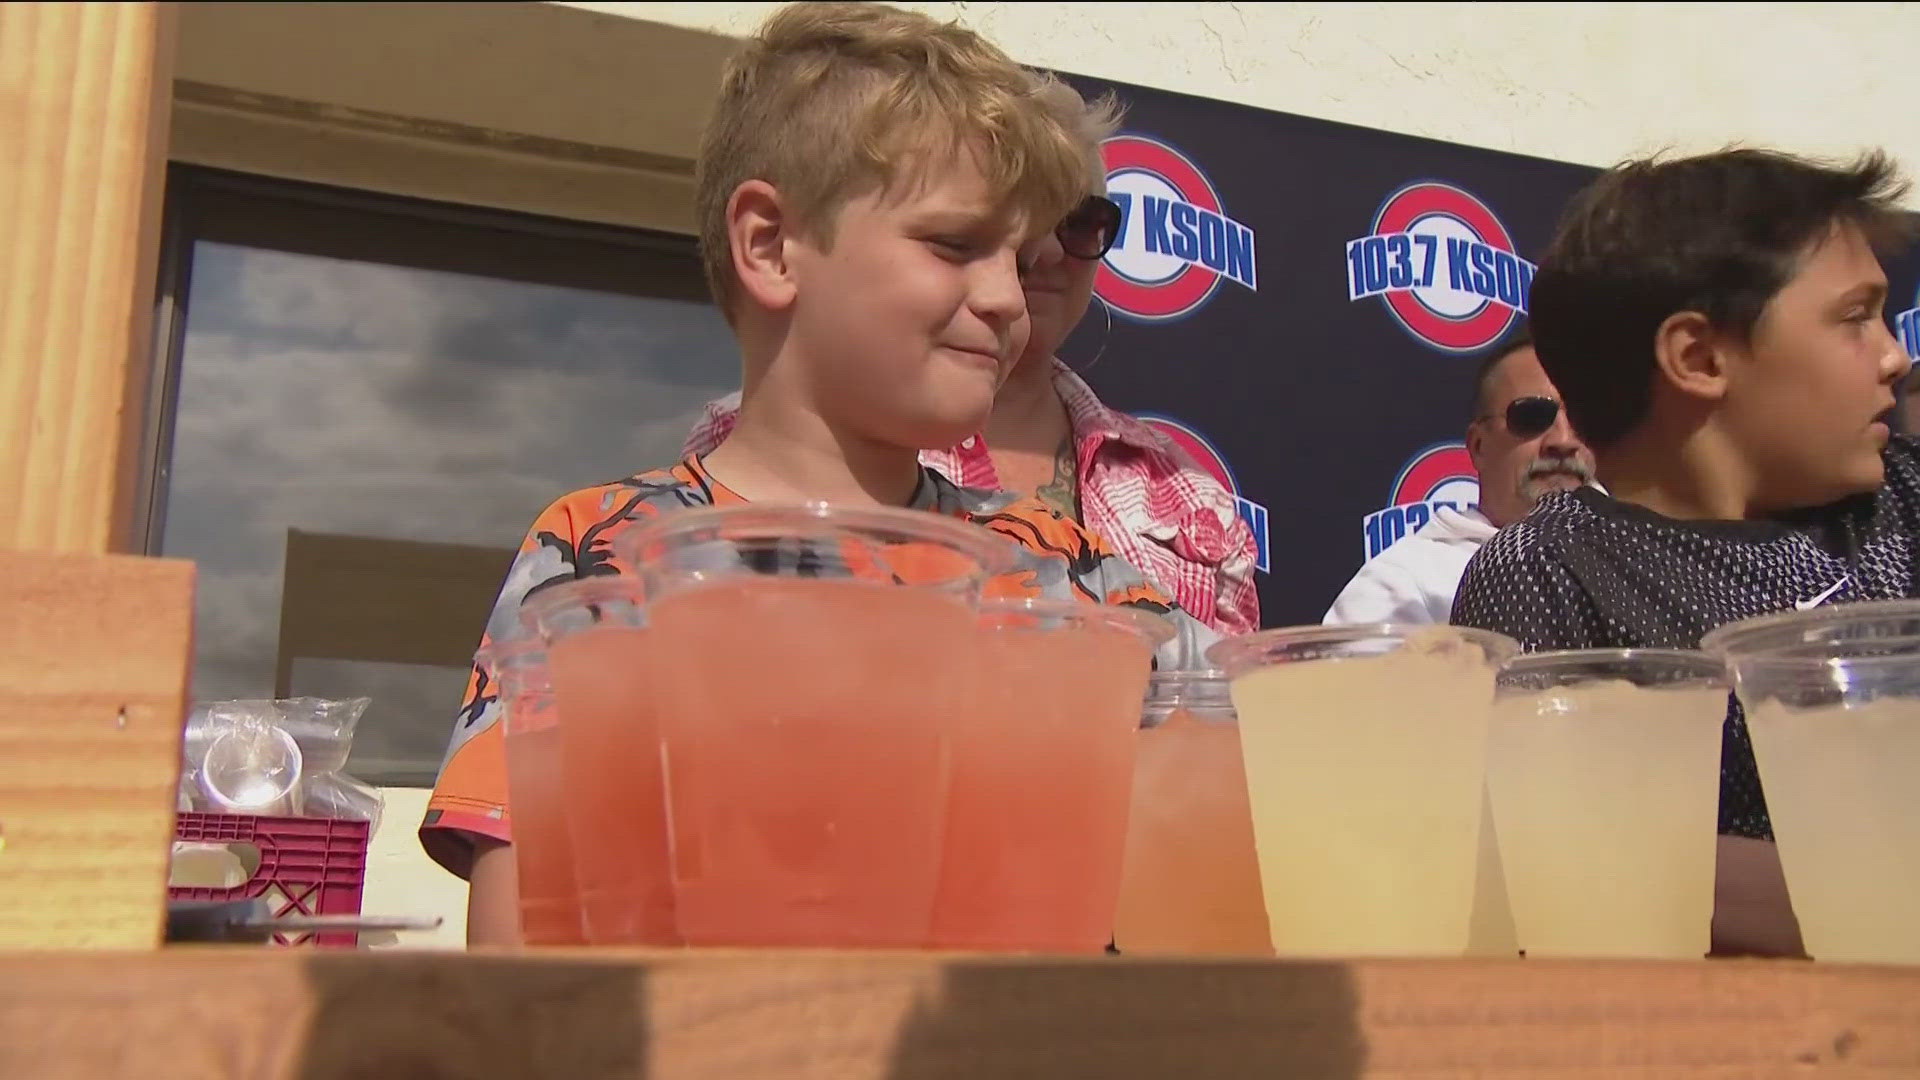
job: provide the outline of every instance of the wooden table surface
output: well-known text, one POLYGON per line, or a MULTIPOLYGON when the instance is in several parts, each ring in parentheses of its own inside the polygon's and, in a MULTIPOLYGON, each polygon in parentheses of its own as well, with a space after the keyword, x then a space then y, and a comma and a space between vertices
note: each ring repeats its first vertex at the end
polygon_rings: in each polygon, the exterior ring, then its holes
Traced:
POLYGON ((513 955, 274 952, 230 947, 119 954, 0 955, 0 1078, 222 1078, 757 1077, 911 1080, 927 1077, 1420 1077, 1687 1077, 1920 1076, 1920 968, 1837 967, 1798 962, 1603 963, 1527 961, 1203 962, 958 958, 920 955, 790 953, 513 955))

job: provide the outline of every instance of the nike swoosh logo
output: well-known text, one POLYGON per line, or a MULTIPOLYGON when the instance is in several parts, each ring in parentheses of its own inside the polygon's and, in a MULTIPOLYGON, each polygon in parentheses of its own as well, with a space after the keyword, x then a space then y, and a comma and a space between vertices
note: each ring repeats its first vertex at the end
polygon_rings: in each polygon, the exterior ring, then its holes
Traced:
POLYGON ((1841 579, 1825 590, 1813 597, 1795 602, 1795 609, 1801 611, 1809 610, 1818 606, 1830 598, 1850 581, 1850 575, 1844 575, 1841 579))

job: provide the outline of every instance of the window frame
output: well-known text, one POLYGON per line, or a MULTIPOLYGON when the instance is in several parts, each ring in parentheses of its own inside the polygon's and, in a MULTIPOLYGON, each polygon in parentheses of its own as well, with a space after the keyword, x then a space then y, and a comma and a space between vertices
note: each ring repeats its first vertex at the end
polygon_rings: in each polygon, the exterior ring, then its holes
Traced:
POLYGON ((659 298, 712 302, 703 277, 662 272, 683 259, 699 266, 697 240, 686 235, 432 200, 172 162, 168 164, 154 314, 154 366, 145 408, 130 533, 140 553, 159 556, 165 527, 195 243, 204 240, 303 254, 334 257, 659 298))
MULTIPOLYGON (((712 303, 693 236, 417 198, 172 162, 167 171, 153 323, 153 371, 144 404, 130 534, 132 549, 154 557, 162 553, 171 483, 196 244, 203 240, 260 249, 475 275, 518 282, 585 289, 642 297, 712 303)), ((420 786, 393 775, 375 778, 383 786, 420 786)))

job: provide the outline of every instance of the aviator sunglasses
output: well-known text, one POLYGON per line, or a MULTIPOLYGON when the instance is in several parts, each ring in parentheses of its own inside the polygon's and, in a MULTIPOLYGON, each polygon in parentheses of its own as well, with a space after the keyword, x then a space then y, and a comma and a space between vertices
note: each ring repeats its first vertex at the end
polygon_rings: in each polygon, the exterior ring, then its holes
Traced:
MULTIPOLYGON (((1507 429, 1516 438, 1529 439, 1542 434, 1552 427, 1559 414, 1561 406, 1557 400, 1540 396, 1528 396, 1515 399, 1507 404, 1502 414, 1507 429)), ((1486 414, 1479 418, 1483 420, 1493 419, 1493 414, 1486 414)))

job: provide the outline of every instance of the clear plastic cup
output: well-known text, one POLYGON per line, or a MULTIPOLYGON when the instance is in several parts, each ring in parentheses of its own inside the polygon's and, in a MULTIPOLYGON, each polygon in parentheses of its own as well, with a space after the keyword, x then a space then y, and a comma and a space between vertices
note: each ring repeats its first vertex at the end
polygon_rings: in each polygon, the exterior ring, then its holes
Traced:
POLYGON ((565 787, 561 773, 561 737, 546 653, 541 643, 531 637, 492 642, 482 656, 496 674, 502 718, 509 810, 517 872, 522 940, 530 946, 574 945, 585 941, 572 845, 565 829, 565 787))
POLYGON ((1121 953, 1136 955, 1271 955, 1272 950, 1254 841, 1238 721, 1225 671, 1209 670, 1156 672, 1150 683, 1140 721, 1115 940, 1121 953))
POLYGON ((1024 599, 981 602, 975 703, 955 733, 940 888, 935 902, 931 940, 934 948, 1047 952, 1101 952, 1112 938, 1134 762, 1134 731, 1156 648, 1173 637, 1173 626, 1156 614, 1083 602, 1024 599))
POLYGON ((303 753, 296 740, 278 724, 257 720, 235 724, 209 741, 197 778, 203 794, 215 809, 229 813, 266 816, 299 816, 302 812, 302 779, 305 771, 303 753))
POLYGON ((565 789, 565 830, 572 848, 587 941, 594 944, 667 946, 679 943, 670 875, 659 723, 659 670, 645 625, 645 607, 639 582, 625 575, 580 579, 543 589, 523 601, 521 621, 545 643, 559 716, 560 773, 565 789))
POLYGON ((1753 619, 1722 627, 1703 638, 1702 648, 1726 659, 1748 727, 1791 901, 1809 954, 1820 961, 1920 963, 1920 786, 1913 773, 1920 756, 1920 600, 1847 604, 1753 619))
POLYGON ((1488 784, 1519 946, 1531 957, 1703 958, 1709 950, 1714 891, 1721 742, 1728 697, 1724 665, 1716 658, 1696 651, 1600 649, 1532 654, 1511 659, 1501 671, 1488 747, 1488 784))
POLYGON ((1013 567, 1018 550, 1010 541, 972 525, 922 511, 746 506, 676 512, 636 527, 624 536, 620 551, 644 578, 658 679, 678 926, 687 944, 918 948, 927 942, 946 820, 949 754, 972 710, 977 598, 986 580, 1013 567))
POLYGON ((1363 625, 1284 628, 1222 641, 1208 650, 1211 661, 1229 672, 1240 729, 1253 826, 1274 950, 1281 956, 1460 956, 1468 947, 1481 835, 1485 748, 1496 670, 1519 647, 1504 636, 1468 628, 1363 625))

